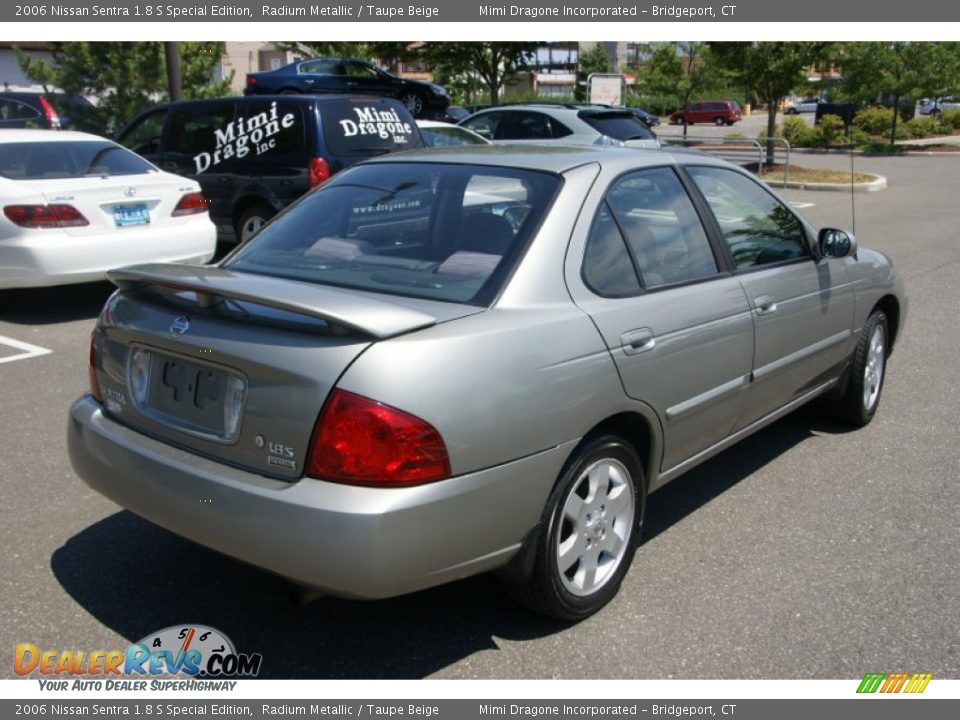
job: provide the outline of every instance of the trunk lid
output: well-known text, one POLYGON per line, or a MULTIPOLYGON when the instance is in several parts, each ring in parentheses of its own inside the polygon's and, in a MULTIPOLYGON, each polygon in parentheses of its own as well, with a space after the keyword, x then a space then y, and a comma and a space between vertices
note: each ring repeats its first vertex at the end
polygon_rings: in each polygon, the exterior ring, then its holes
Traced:
POLYGON ((327 396, 345 370, 371 343, 483 310, 479 307, 399 298, 386 299, 374 294, 338 290, 289 280, 233 272, 219 268, 146 264, 109 273, 120 289, 105 305, 95 337, 97 352, 96 372, 107 413, 118 421, 147 434, 220 461, 269 476, 291 480, 301 477, 315 423, 327 396))

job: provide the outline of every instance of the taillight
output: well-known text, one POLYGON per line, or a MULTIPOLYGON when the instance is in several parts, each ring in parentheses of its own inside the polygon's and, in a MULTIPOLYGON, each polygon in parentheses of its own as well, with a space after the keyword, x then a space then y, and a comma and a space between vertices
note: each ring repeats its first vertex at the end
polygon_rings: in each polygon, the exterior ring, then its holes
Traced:
POLYGON ((313 188, 320 185, 330 178, 331 174, 329 165, 324 158, 316 157, 310 159, 308 165, 309 183, 309 187, 313 188))
POLYGON ((46 98, 41 95, 38 99, 50 129, 59 129, 61 126, 61 122, 56 111, 46 98))
POLYGON ((306 472, 310 476, 326 480, 355 484, 387 487, 408 486, 441 480, 449 477, 451 471, 445 445, 438 431, 426 421, 397 409, 358 395, 340 390, 334 390, 319 418, 313 434, 306 472))
POLYGON ((257 82, 256 78, 248 74, 247 76, 246 74, 246 85, 249 86, 253 86, 257 84, 257 82))
POLYGON ((30 228, 48 228, 86 226, 90 223, 74 206, 63 204, 53 204, 51 205, 12 205, 4 207, 4 213, 7 218, 19 226, 30 228))
POLYGON ((103 400, 99 383, 96 372, 97 366, 98 354, 96 344, 96 330, 91 335, 89 351, 88 374, 90 392, 93 398, 103 405, 103 400))
POLYGON ((201 191, 184 194, 170 215, 175 216, 183 216, 206 212, 208 209, 208 202, 201 191))

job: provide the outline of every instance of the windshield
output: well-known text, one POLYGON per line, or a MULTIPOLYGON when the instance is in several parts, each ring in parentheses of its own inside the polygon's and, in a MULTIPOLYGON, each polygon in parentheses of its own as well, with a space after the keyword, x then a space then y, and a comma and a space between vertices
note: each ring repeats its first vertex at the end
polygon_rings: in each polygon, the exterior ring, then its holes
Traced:
POLYGON ((382 293, 481 305, 488 304, 499 291, 545 213, 561 182, 557 175, 508 168, 430 163, 385 163, 359 166, 344 172, 290 208, 226 261, 225 266, 235 270, 382 293))
POLYGON ((587 111, 582 111, 578 116, 600 133, 621 141, 640 139, 644 140, 655 139, 656 135, 643 123, 630 112, 609 112, 599 113, 587 111))
POLYGON ((157 172, 156 168, 144 159, 111 141, 88 141, 67 141, 4 143, 0 144, 0 175, 9 179, 26 180, 52 179, 141 174, 149 172, 157 172))

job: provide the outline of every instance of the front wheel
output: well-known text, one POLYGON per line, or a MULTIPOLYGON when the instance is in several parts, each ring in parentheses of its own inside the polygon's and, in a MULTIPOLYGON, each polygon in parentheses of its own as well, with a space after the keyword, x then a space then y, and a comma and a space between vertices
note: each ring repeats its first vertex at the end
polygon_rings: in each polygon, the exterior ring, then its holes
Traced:
POLYGON ((589 441, 578 450, 562 473, 547 503, 535 543, 533 561, 527 572, 518 577, 507 577, 512 592, 519 601, 539 613, 565 620, 579 621, 595 613, 615 596, 630 565, 639 540, 645 510, 646 492, 640 460, 632 446, 618 436, 604 435, 589 441))
POLYGON ((237 221, 235 228, 236 238, 239 243, 245 243, 257 234, 275 213, 269 208, 261 204, 255 204, 246 209, 240 216, 237 221))
POLYGON ((401 96, 400 100, 406 107, 409 112, 415 117, 420 117, 424 109, 424 102, 422 97, 418 94, 409 90, 401 96))
POLYGON ((848 381, 842 395, 834 406, 834 415, 841 421, 857 427, 865 426, 871 421, 879 405, 885 372, 889 341, 888 322, 885 314, 878 310, 870 315, 863 327, 853 355, 852 364, 848 381))
POLYGON ((722 117, 716 117, 714 121, 716 126, 721 127, 719 126, 723 126, 726 122, 724 118, 722 117))

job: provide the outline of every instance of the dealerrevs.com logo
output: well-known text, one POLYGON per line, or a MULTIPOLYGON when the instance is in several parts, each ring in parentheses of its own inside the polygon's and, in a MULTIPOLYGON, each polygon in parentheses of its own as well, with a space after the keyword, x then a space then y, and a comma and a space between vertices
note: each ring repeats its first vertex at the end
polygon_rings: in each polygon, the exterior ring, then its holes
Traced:
POLYGON ((895 673, 866 673, 856 692, 870 694, 874 693, 889 694, 903 693, 908 694, 918 694, 923 693, 933 676, 929 673, 916 673, 899 672, 895 673))
POLYGON ((260 673, 262 657, 259 653, 238 653, 229 637, 214 628, 196 624, 169 627, 149 635, 123 650, 42 650, 33 643, 20 643, 15 647, 14 672, 21 676, 40 673, 42 689, 61 690, 73 689, 142 690, 151 689, 203 690, 232 689, 236 682, 189 682, 152 679, 161 676, 193 679, 255 677, 260 673))

